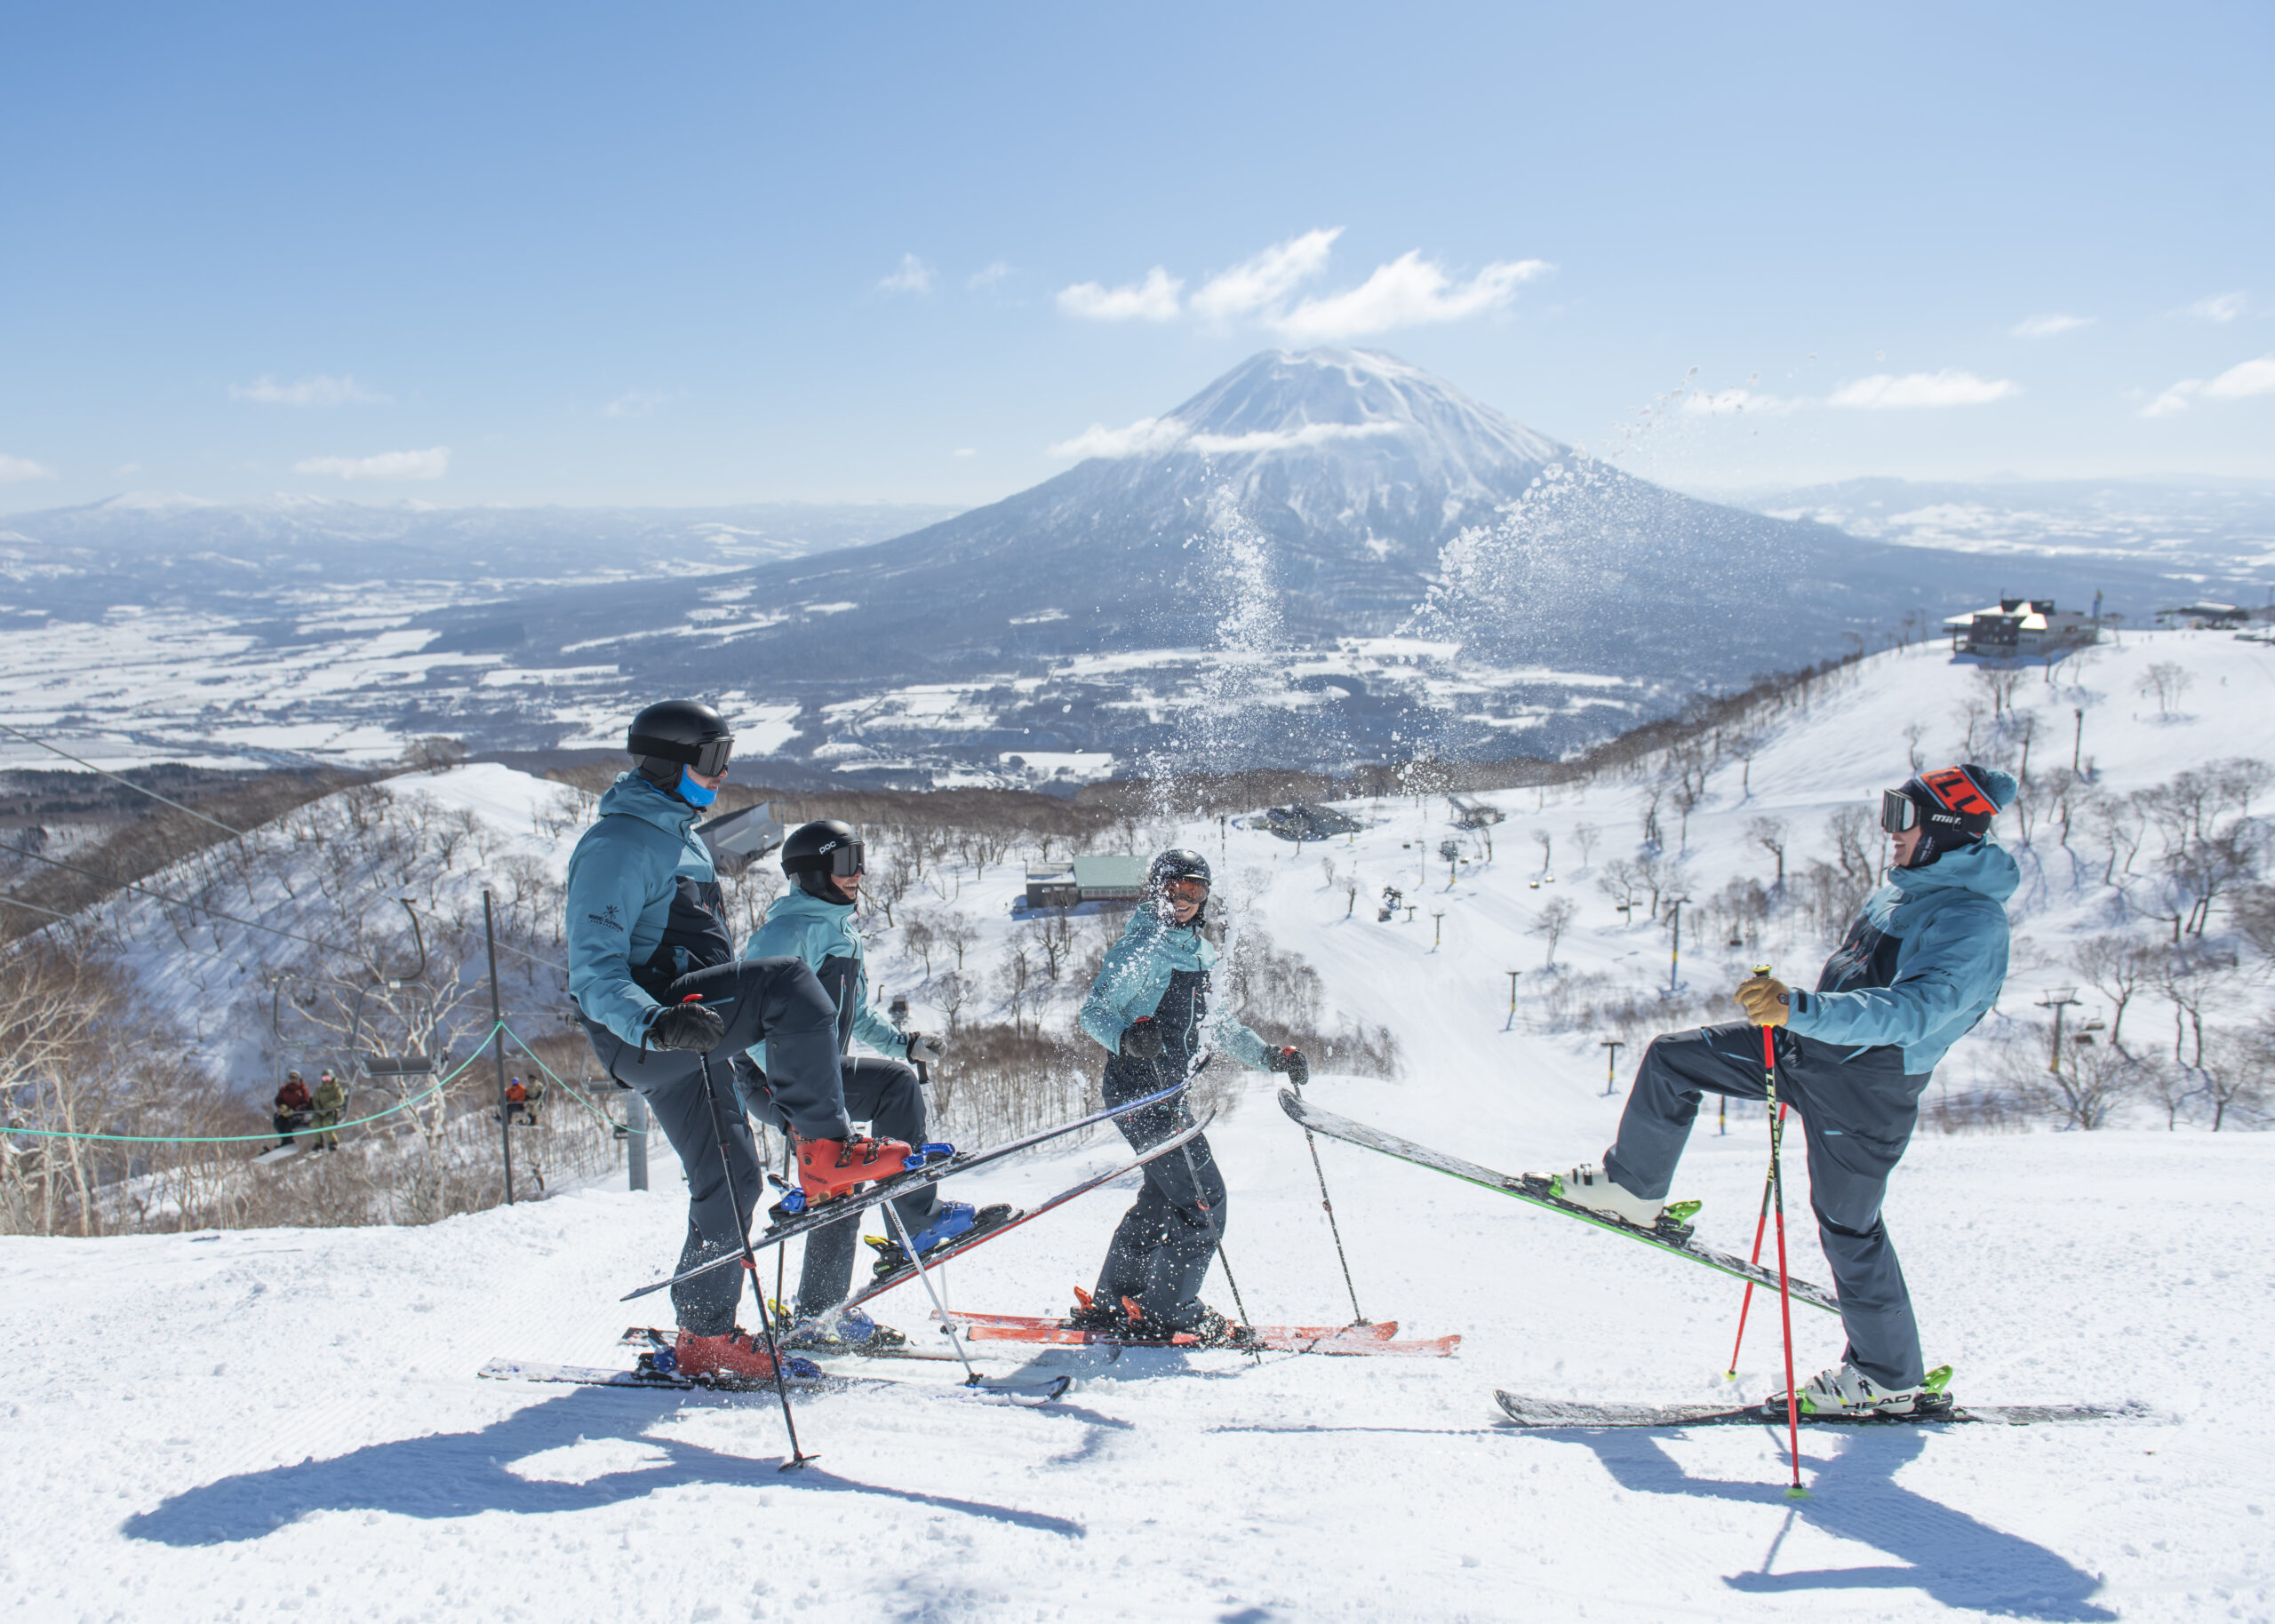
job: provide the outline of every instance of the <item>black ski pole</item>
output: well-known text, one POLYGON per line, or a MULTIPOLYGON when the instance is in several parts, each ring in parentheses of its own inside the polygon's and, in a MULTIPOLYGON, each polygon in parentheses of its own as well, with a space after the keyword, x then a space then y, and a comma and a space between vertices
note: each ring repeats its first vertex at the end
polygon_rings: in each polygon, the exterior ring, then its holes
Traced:
MULTIPOLYGON (((1307 1126, 1305 1133, 1321 1195, 1322 1202, 1354 1312, 1354 1325, 1364 1325, 1371 1324, 1363 1315, 1355 1293, 1355 1287, 1329 1193, 1313 1133, 1307 1126)), ((1293 1055, 1288 1075, 1299 1098, 1308 1074, 1308 1063, 1299 1053, 1293 1055)))
POLYGON ((967 1373, 966 1386, 979 1387, 985 1386, 984 1380, 973 1366, 946 1308, 945 1302, 932 1283, 929 1269, 914 1246, 911 1235, 892 1201, 889 1199, 878 1203, 903 1250, 912 1262, 942 1324, 943 1330, 967 1373))
POLYGON ((776 1387, 792 1451, 792 1459, 777 1469, 785 1471, 803 1467, 816 1457, 804 1454, 799 1443, 774 1330, 771 1308, 764 1300, 755 1253, 751 1245, 733 1170, 728 1134, 728 1120, 714 1087, 707 1052, 698 1055, 701 1077, 720 1150, 722 1170, 731 1206, 735 1210, 746 1270, 750 1276, 753 1291, 762 1298, 759 1306, 761 1322, 773 1369, 776 1387))

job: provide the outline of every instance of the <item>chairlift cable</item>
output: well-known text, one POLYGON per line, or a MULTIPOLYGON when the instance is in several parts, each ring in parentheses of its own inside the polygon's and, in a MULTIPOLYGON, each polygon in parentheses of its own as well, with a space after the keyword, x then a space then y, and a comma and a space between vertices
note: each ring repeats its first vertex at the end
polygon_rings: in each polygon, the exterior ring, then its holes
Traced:
POLYGON ((326 951, 352 954, 354 951, 274 927, 246 919, 203 904, 179 898, 130 881, 121 880, 80 866, 0 842, 0 850, 60 868, 119 888, 132 891, 172 904, 204 913, 256 930, 319 947, 326 951))
POLYGON ((188 814, 234 837, 242 837, 246 832, 233 828, 211 816, 138 784, 121 775, 79 758, 46 741, 4 723, 0 723, 0 730, 49 751, 91 770, 125 784, 137 792, 188 814))

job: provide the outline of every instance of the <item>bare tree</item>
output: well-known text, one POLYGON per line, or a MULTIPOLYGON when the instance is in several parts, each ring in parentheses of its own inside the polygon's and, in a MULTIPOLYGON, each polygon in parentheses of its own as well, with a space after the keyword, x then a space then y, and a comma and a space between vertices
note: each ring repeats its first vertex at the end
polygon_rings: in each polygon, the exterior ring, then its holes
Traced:
POLYGON ((1540 872, 1545 875, 1552 871, 1553 833, 1545 828, 1535 828, 1532 832, 1532 838, 1543 852, 1540 872))
POLYGON ((2264 1023, 2248 1032, 2217 1035, 2209 1046, 2204 1062, 2195 1070, 2201 1081, 2201 1091, 2211 1110, 2210 1128, 2217 1133, 2233 1118, 2254 1120, 2263 1117, 2269 1101, 2271 1079, 2275 1079, 2275 1035, 2264 1023))
POLYGON ((1975 677, 1992 702, 1993 719, 2000 717, 2013 705, 2015 692, 2023 679, 2024 673, 2019 666, 2008 664, 1976 665, 1975 677))
POLYGON ((1922 744, 1927 731, 1923 724, 1915 721, 1906 725, 1901 733, 1907 744, 1908 758, 1911 769, 1915 773, 1921 771, 1925 766, 1922 744))
POLYGON ((935 927, 936 939, 954 951, 958 973, 963 969, 966 951, 978 941, 978 934, 971 921, 960 912, 950 912, 943 918, 938 918, 935 927))
POLYGON ((1615 904, 1632 914, 1636 893, 1642 884, 1642 877, 1638 864, 1632 859, 1618 858, 1607 862, 1597 879, 1598 888, 1615 901, 1615 904))
POLYGON ((1776 863, 1775 888, 1782 888, 1784 882, 1788 827, 1784 820, 1774 816, 1762 816, 1751 819, 1745 830, 1745 837, 1771 854, 1776 863))
POLYGON ((2176 662, 2161 661, 2151 664, 2135 684, 2135 691, 2144 697, 2154 697, 2160 719, 2169 719, 2193 681, 2193 675, 2176 662))
POLYGON ((1022 1022, 1023 1011, 1028 999, 1034 967, 1028 949, 1023 944, 1017 947, 1006 960, 1001 972, 999 983, 1009 1006, 1015 1035, 1023 1031, 1022 1022))
POLYGON ((1579 849, 1582 859, 1582 871, 1585 871, 1592 860, 1592 852, 1600 835, 1600 830, 1592 823, 1584 821, 1575 824, 1570 832, 1573 842, 1579 849))
POLYGON ((959 1013, 968 998, 968 990, 963 977, 958 972, 951 971, 940 976, 932 987, 931 997, 946 1015, 950 1034, 957 1031, 959 1013))
POLYGON ((2128 1006, 2143 983, 2153 978, 2159 957, 2144 944, 2117 933, 2105 933, 2086 939, 2073 952, 2072 962, 2082 979, 2111 1001, 2111 1016, 2107 1041, 2122 1052, 2122 1023, 2128 1006))
POLYGON ((1577 906, 1568 898, 1559 897, 1543 905, 1528 933, 1545 939, 1546 947, 1545 965, 1551 969, 1554 967, 1556 950, 1561 936, 1577 914, 1577 906))
POLYGON ((925 979, 929 982, 931 976, 931 956, 935 944, 935 936, 929 917, 912 910, 902 927, 904 944, 906 950, 918 955, 924 967, 925 979))
POLYGON ((2097 1130, 2106 1126, 2112 1113, 2143 1081, 2143 1068, 2116 1049, 2103 1046, 2079 1047, 2058 1069, 2047 1065, 2043 1039, 2034 1035, 2019 1036, 2003 1047, 1997 1068, 2025 1107, 2080 1130, 2097 1130))

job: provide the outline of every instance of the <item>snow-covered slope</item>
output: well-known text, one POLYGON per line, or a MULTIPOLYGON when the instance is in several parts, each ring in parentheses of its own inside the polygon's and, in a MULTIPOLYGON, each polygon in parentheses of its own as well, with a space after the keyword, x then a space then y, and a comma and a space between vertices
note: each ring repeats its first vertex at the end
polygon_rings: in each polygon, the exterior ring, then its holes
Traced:
MULTIPOLYGON (((1888 1215, 1917 1297, 1928 1351, 1976 1401, 2143 1400, 2156 1420, 2097 1426, 1805 1434, 1808 1500, 1786 1500, 1781 1442, 1769 1431, 1518 1435, 1495 1423, 1493 1386, 1566 1397, 1692 1399, 1721 1396, 1739 1294, 1720 1278, 1476 1190, 1325 1141, 1319 1147, 1366 1314, 1465 1341, 1443 1362, 1131 1354, 1110 1367, 1074 1358, 1079 1386, 1057 1406, 1006 1410, 959 1396, 939 1366, 883 1366, 905 1386, 803 1400, 800 1431, 818 1466, 782 1476, 782 1423, 767 1401, 501 1387, 471 1373, 493 1354, 610 1363, 628 1310, 614 1300, 675 1254, 685 1210, 666 1163, 649 1195, 600 1191, 419 1229, 0 1243, 0 1328, 26 1350, 0 1432, 9 1593, 39 1617, 204 1618, 291 1611, 343 1618, 1321 1619, 1585 1618, 2253 1620, 2275 1613, 2266 1458, 2275 1433, 2252 1397, 2275 1323, 2275 1268, 2252 1243, 2275 1138, 2150 1126, 1918 1139, 1892 1185, 1888 1215)), ((1235 929, 1262 928, 1320 969, 1332 1008, 1398 1031, 1408 1063, 1398 1081, 1324 1075, 1313 1090, 1327 1107, 1508 1168, 1564 1165, 1600 1150, 1617 1118, 1595 1031, 1558 1023, 1558 983, 1664 982, 1667 934, 1615 914, 1594 874, 1634 847, 1644 784, 1503 794, 1493 853, 1447 826, 1444 802, 1358 804, 1363 833, 1299 852, 1255 829, 1178 831, 1216 860, 1235 929), (1560 895, 1580 909, 1548 975, 1534 924, 1560 895), (1402 886, 1417 913, 1379 924, 1364 903, 1385 883, 1402 886), (1435 847, 1451 836, 1473 857, 1449 888, 1435 847), (1362 882, 1355 916, 1321 861, 1362 882), (1553 882, 1540 886, 1536 826, 1552 836, 1553 882)), ((1936 649, 1880 657, 1776 724, 1751 760, 1717 768, 1688 832, 1693 896, 1768 867, 1744 826, 1771 813, 1795 831, 1789 865, 1827 851, 1814 826, 1902 775, 1908 723, 1931 760, 1952 759, 1976 678, 1936 649)), ((2066 763, 2072 711, 2108 789, 2147 787, 2212 757, 2275 755, 2275 678, 2264 647, 2181 633, 2137 638, 2017 692, 2066 763), (2159 662, 2195 678, 2170 716, 2134 691, 2159 662)), ((1231 1183, 1228 1258, 1253 1317, 1331 1322, 1350 1313, 1303 1142, 1255 1077, 1211 1134, 1231 1183)), ((954 1264, 947 1287, 962 1307, 1045 1312, 1093 1277, 1120 1199, 1100 1193, 954 1264)), ((1680 1178, 1712 1244, 1749 1243, 1765 1153, 1760 1114, 1734 1111, 1726 1137, 1703 1118, 1680 1178)), ((2013 1017, 2093 917, 2040 826, 2016 923, 2039 952, 2004 1001, 2013 1017)), ((1681 980, 1714 999, 1755 951, 1807 974, 1824 946, 1791 922, 1747 948, 1685 946, 1681 980)), ((1098 1142, 974 1179, 964 1195, 1028 1201, 1113 1154, 1098 1142)), ((962 887, 984 963, 1016 940, 1002 871, 962 887)), ((1757 1302, 1734 1389, 1759 1396, 1780 1375, 1774 1315, 1757 1302)), ((1810 1312, 1794 1325, 1805 1371, 1839 1356, 1838 1325, 1810 1312)), ((876 941, 881 984, 922 992, 898 931, 876 941)), ((921 1333, 924 1304, 913 1286, 877 1307, 921 1333)), ((1824 1278, 1804 1219, 1795 1272, 1824 1278)), ((1799 1158, 1788 1166, 1790 1210, 1807 1210, 1799 1158)))

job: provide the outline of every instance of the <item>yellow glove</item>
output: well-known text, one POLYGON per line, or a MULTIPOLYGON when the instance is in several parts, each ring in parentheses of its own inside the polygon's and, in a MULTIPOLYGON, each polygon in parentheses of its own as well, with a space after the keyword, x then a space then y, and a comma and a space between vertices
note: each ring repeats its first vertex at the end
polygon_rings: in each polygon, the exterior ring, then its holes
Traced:
POLYGON ((1743 1007, 1748 1020, 1760 1027, 1784 1027, 1789 1015, 1788 990, 1785 984, 1770 976, 1756 975, 1740 984, 1735 993, 1736 999, 1743 1007))

